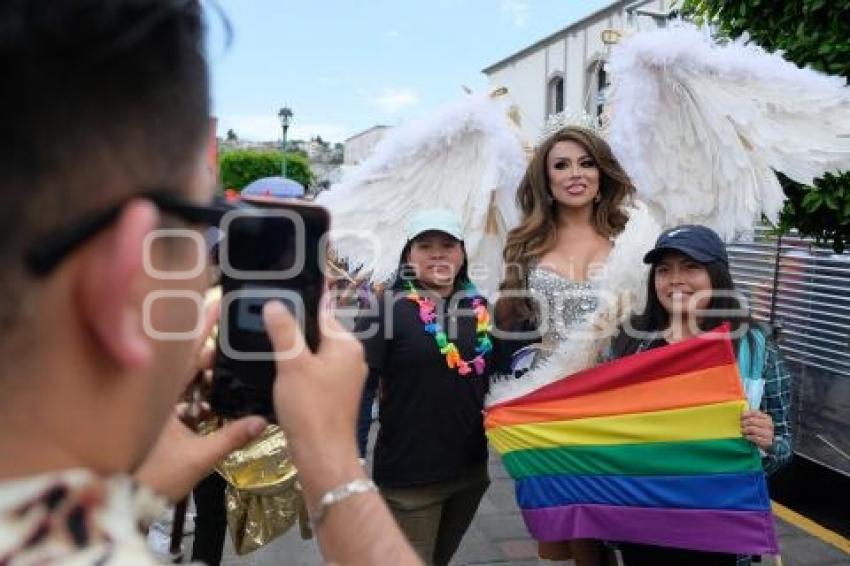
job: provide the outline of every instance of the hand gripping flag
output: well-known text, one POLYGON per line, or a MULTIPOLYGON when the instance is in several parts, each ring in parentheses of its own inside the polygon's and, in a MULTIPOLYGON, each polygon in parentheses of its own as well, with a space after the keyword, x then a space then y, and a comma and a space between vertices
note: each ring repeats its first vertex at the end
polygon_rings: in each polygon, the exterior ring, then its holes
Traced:
POLYGON ((531 535, 542 542, 584 538, 632 542, 698 550, 746 554, 777 554, 778 547, 766 484, 757 447, 742 437, 740 418, 747 405, 727 328, 694 339, 647 351, 561 379, 527 395, 489 408, 485 420, 487 435, 516 484, 517 501, 531 535))

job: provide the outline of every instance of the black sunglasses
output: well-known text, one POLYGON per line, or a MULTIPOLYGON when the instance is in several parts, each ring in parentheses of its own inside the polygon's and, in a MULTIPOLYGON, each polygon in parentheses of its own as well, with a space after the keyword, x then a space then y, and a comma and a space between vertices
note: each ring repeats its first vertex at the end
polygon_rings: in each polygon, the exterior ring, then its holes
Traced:
POLYGON ((217 198, 208 205, 197 204, 178 196, 171 192, 156 191, 134 195, 105 210, 90 214, 74 224, 55 230, 29 249, 25 257, 27 267, 32 275, 40 277, 47 275, 54 269, 71 253, 82 244, 115 221, 123 207, 132 199, 143 199, 151 201, 163 212, 174 215, 190 224, 201 224, 211 226, 217 226, 224 215, 235 207, 221 198, 217 198))

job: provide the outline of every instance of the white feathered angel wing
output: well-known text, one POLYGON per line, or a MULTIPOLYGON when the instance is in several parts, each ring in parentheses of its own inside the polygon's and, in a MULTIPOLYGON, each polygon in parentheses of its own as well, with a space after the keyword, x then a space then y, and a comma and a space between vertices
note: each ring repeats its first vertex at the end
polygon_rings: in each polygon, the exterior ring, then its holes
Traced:
POLYGON ((346 175, 342 181, 319 196, 318 202, 328 208, 331 214, 331 244, 338 256, 347 261, 352 270, 370 273, 371 282, 385 282, 395 271, 405 242, 404 223, 418 210, 429 208, 448 208, 458 213, 463 222, 465 244, 471 266, 470 275, 483 294, 496 290, 501 275, 502 253, 507 232, 519 222, 519 212, 515 203, 515 192, 526 166, 523 145, 508 116, 509 102, 505 96, 469 95, 460 102, 447 107, 424 119, 404 124, 391 130, 375 149, 373 155, 346 175))
POLYGON ((720 46, 691 24, 673 28, 637 34, 616 47, 608 67, 611 74, 609 140, 616 156, 636 184, 639 194, 659 213, 662 224, 700 223, 712 226, 728 240, 737 232, 750 230, 762 213, 774 222, 783 205, 784 196, 774 169, 801 183, 809 184, 827 172, 850 170, 850 139, 839 135, 850 133, 850 91, 843 78, 831 77, 809 69, 800 69, 780 56, 740 42, 720 46))

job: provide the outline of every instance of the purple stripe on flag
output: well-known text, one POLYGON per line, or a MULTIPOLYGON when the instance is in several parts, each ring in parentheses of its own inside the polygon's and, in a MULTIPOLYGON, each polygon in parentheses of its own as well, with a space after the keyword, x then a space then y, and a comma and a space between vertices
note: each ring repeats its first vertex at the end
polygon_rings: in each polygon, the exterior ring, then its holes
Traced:
POLYGON ((522 513, 531 535, 539 541, 553 542, 578 538, 587 538, 648 544, 690 549, 741 554, 778 554, 778 547, 772 515, 767 511, 744 511, 654 508, 583 504, 523 510, 522 513))

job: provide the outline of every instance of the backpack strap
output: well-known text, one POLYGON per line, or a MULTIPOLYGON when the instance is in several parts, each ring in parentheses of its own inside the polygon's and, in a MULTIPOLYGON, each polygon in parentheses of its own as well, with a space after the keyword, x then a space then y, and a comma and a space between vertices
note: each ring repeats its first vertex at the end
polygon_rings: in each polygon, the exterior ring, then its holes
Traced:
POLYGON ((764 387, 764 380, 763 376, 766 359, 766 337, 763 331, 753 326, 740 341, 738 350, 737 361, 745 392, 751 409, 756 409, 760 408, 764 387))

